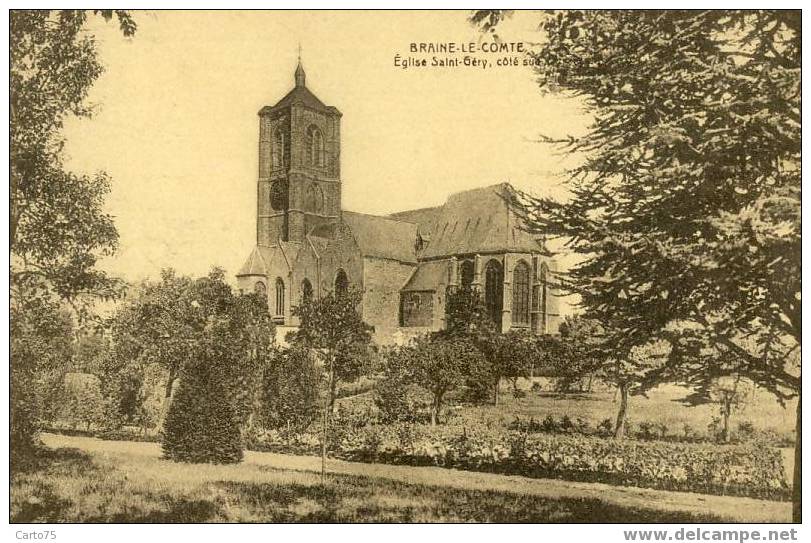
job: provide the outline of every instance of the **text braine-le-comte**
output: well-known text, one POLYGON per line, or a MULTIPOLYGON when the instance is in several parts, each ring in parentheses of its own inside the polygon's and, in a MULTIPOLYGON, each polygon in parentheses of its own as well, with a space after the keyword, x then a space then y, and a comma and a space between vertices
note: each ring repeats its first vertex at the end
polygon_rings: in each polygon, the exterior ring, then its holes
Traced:
POLYGON ((414 53, 475 53, 479 52, 488 53, 522 53, 526 52, 525 46, 523 42, 484 42, 480 43, 472 42, 463 43, 451 42, 411 42, 409 45, 409 52, 414 53))

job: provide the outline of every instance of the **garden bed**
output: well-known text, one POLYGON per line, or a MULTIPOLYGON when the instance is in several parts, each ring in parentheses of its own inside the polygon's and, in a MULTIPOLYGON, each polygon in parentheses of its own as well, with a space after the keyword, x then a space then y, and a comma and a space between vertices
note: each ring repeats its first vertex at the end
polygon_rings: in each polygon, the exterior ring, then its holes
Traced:
MULTIPOLYGON (((331 456, 352 461, 388 463, 398 465, 431 465, 465 470, 601 483, 648 488, 788 501, 791 497, 780 450, 757 443, 726 445, 677 443, 656 441, 617 440, 581 435, 529 434, 512 431, 482 430, 470 432, 448 428, 409 424, 371 425, 359 428, 336 428, 330 446, 331 456)), ((251 449, 290 454, 320 454, 320 443, 316 434, 296 434, 284 438, 276 432, 269 432, 248 444, 251 449)))

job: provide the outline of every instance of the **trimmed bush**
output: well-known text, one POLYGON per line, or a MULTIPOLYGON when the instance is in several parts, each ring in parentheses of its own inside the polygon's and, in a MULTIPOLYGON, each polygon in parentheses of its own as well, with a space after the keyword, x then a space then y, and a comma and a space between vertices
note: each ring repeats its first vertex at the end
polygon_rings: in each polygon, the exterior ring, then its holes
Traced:
POLYGON ((318 418, 320 406, 319 397, 319 370, 312 355, 309 350, 300 346, 295 346, 279 352, 273 363, 268 365, 262 374, 263 383, 261 395, 261 419, 263 426, 269 429, 302 431, 318 418))
POLYGON ((179 387, 170 405, 164 425, 164 434, 162 445, 164 457, 179 462, 224 464, 241 462, 243 456, 241 435, 239 422, 232 398, 221 372, 217 371, 218 365, 199 361, 188 363, 182 374, 179 387))

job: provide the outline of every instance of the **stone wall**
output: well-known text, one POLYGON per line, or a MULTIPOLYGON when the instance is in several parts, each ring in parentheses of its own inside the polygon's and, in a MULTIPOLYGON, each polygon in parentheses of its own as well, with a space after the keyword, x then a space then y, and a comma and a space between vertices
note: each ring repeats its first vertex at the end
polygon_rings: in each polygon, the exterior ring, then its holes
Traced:
POLYGON ((394 260, 366 257, 364 261, 363 280, 364 289, 362 314, 364 321, 373 326, 383 334, 388 330, 395 330, 399 327, 400 295, 400 290, 411 276, 416 268, 415 264, 402 263, 394 260))

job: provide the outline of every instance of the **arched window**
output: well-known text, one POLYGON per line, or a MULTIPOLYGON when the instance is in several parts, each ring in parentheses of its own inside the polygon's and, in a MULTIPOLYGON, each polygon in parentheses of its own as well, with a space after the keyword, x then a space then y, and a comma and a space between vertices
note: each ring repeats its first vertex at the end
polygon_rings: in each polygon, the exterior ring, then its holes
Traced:
POLYGON ((264 283, 260 281, 259 281, 255 283, 254 288, 254 293, 258 294, 262 296, 266 296, 266 288, 264 283))
POLYGON ((339 296, 346 294, 348 290, 349 285, 349 281, 347 275, 343 269, 339 269, 336 274, 335 281, 335 294, 339 296))
POLYGON ((284 167, 285 134, 281 127, 277 127, 273 134, 272 147, 272 163, 274 169, 279 169, 284 167))
POLYGON ((512 302, 512 322, 516 325, 529 325, 530 321, 530 267, 523 261, 519 261, 514 268, 512 281, 513 285, 512 302))
POLYGON ((485 267, 485 304, 488 315, 495 325, 500 328, 502 319, 503 299, 503 285, 504 277, 502 264, 495 260, 490 260, 485 267))
POLYGON ((305 278, 302 282, 302 303, 304 304, 308 303, 312 301, 313 295, 313 290, 311 282, 305 278))
POLYGON ((305 200, 305 210, 317 213, 323 212, 324 204, 324 199, 323 192, 319 186, 313 183, 309 185, 305 200))
POLYGON ((284 282, 281 278, 277 278, 275 282, 276 295, 275 306, 275 316, 284 315, 285 311, 285 286, 284 282))
POLYGON ((474 262, 467 260, 461 263, 460 268, 460 279, 462 289, 470 288, 473 282, 474 276, 474 262))
POLYGON ((320 130, 315 126, 310 126, 307 130, 307 136, 306 140, 307 150, 307 163, 313 166, 321 167, 324 163, 324 146, 323 137, 320 130))

